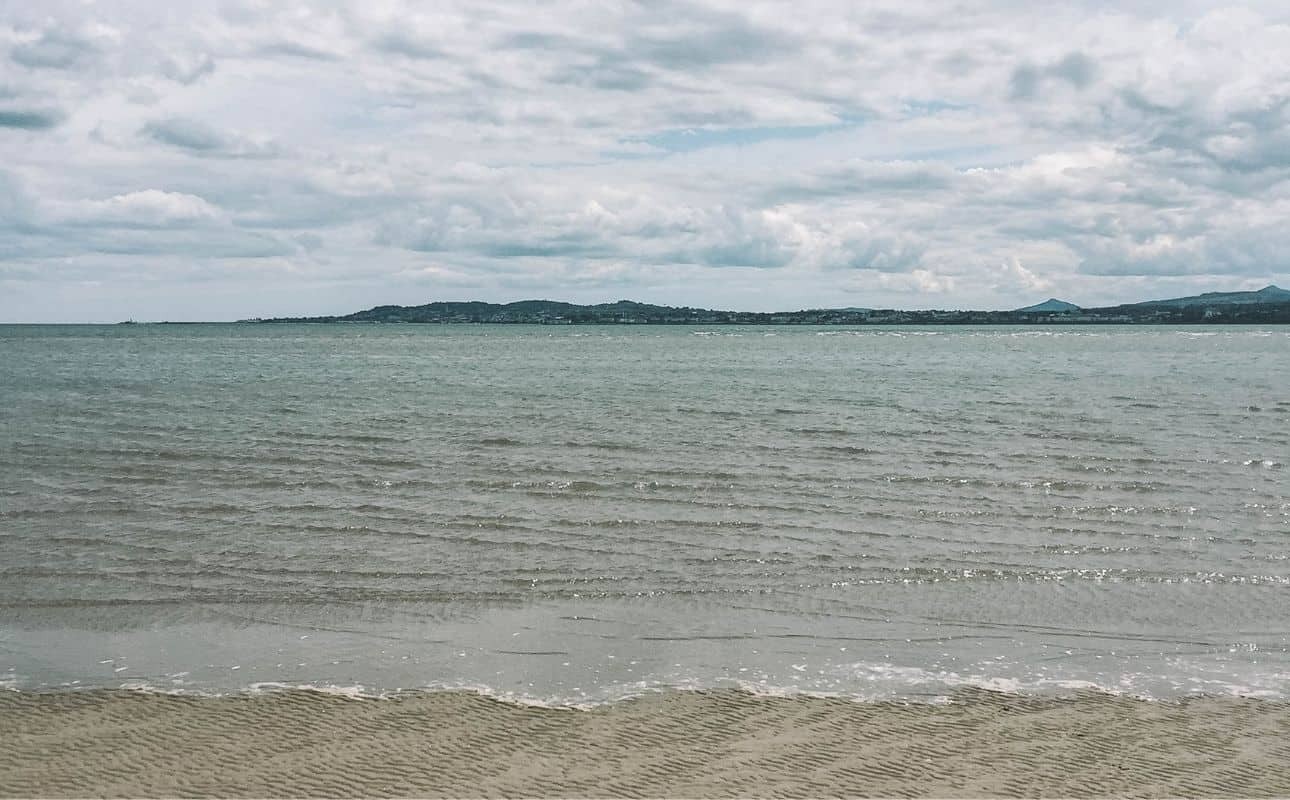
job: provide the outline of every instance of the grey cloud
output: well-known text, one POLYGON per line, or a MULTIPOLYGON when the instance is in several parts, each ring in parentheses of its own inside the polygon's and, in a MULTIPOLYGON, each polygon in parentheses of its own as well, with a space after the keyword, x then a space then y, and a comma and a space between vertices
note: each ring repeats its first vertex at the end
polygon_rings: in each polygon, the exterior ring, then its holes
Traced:
POLYGON ((27 130, 45 130, 58 126, 65 118, 62 112, 55 110, 32 110, 0 109, 0 128, 13 128, 27 130))
POLYGON ((443 51, 435 44, 416 37, 402 31, 392 31, 375 38, 372 43, 373 48, 380 52, 404 57, 417 60, 432 60, 445 57, 443 51))
POLYGON ((1138 136, 1125 147, 1143 160, 1161 168, 1173 169, 1179 177, 1244 193, 1251 191, 1255 185, 1230 179, 1233 175, 1269 172, 1268 185, 1280 181, 1279 172, 1290 167, 1290 96, 1284 95, 1272 101, 1264 100, 1261 108, 1217 116, 1198 99, 1189 97, 1171 107, 1151 102, 1134 90, 1122 90, 1102 110, 1112 124, 1126 127, 1132 124, 1138 136))
POLYGON ((80 242, 80 248, 92 252, 115 255, 167 255, 181 253, 191 258, 237 259, 246 258, 252 259, 288 256, 295 252, 295 248, 276 237, 263 234, 229 229, 209 232, 163 231, 115 231, 108 233, 91 233, 80 242))
POLYGON ((62 224, 49 219, 24 225, 21 236, 0 238, 0 247, 10 247, 9 257, 24 257, 44 259, 62 259, 90 254, 142 256, 156 256, 173 260, 263 258, 288 256, 296 252, 296 247, 278 237, 262 233, 242 231, 228 226, 126 226, 62 224))
POLYGON ((1255 110, 1233 114, 1225 127, 1203 131, 1205 137, 1201 146, 1204 151, 1225 167, 1242 172, 1256 172, 1269 169, 1282 169, 1290 167, 1290 97, 1282 96, 1277 102, 1255 110))
POLYGON ((176 228, 125 228, 56 226, 47 224, 25 226, 21 235, 0 238, 0 251, 10 258, 62 259, 97 254, 107 256, 161 257, 168 260, 229 259, 258 259, 290 256, 298 251, 295 246, 274 236, 228 228, 195 229, 190 227, 176 228))
MULTIPOLYGON (((41 279, 44 275, 43 271, 32 265, 25 265, 10 263, 0 263, 0 282, 11 281, 33 282, 41 279)), ((4 253, 4 250, 0 249, 0 253, 4 253)))
POLYGON ((865 235, 848 235, 838 242, 836 255, 822 265, 827 268, 865 269, 891 273, 910 272, 921 264, 925 253, 925 247, 913 235, 872 234, 866 230, 865 235))
POLYGON ((273 186, 259 189, 249 188, 230 193, 225 203, 232 208, 232 221, 240 227, 250 229, 283 230, 340 226, 368 220, 406 203, 407 199, 396 195, 377 195, 358 197, 333 194, 322 190, 287 186, 273 186))
POLYGON ((1080 265, 1081 273, 1097 276, 1167 276, 1244 275, 1257 276, 1290 271, 1290 240, 1281 229, 1246 228, 1235 235, 1226 233, 1197 236, 1160 250, 1151 239, 1143 241, 1111 239, 1091 243, 1080 265))
POLYGON ((321 237, 315 234, 309 233, 301 233, 292 238, 302 248, 308 252, 312 252, 321 249, 325 246, 325 240, 321 237))
POLYGON ((1010 79, 1010 97, 1015 100, 1028 100, 1036 96, 1041 80, 1041 72, 1032 65, 1022 65, 1015 69, 1010 79))
POLYGON ((1115 97, 1129 109, 1149 115, 1166 115, 1174 113, 1176 109, 1172 106, 1156 103, 1150 100, 1140 91, 1136 87, 1124 86, 1117 91, 1115 97))
POLYGON ((691 9, 691 13, 677 16, 685 22, 673 29, 637 31, 628 39, 623 48, 624 53, 668 69, 681 70, 701 69, 727 63, 763 61, 795 52, 802 46, 795 37, 781 31, 754 25, 741 15, 729 13, 707 12, 691 9))
POLYGON ((308 60, 330 62, 339 61, 341 56, 328 50, 289 40, 280 40, 261 46, 257 51, 260 55, 269 56, 284 56, 308 60))
MULTIPOLYGON (((499 237, 479 244, 476 250, 479 254, 493 258, 503 259, 522 258, 602 258, 610 256, 614 252, 592 238, 581 236, 577 232, 563 235, 535 235, 530 238, 511 238, 499 237)), ((424 247, 412 248, 434 253, 433 243, 428 248, 424 247)))
POLYGON ((278 148, 272 143, 257 142, 241 136, 221 131, 197 120, 176 117, 148 122, 140 132, 155 141, 202 156, 227 158, 273 158, 280 154, 278 148))
POLYGON ((172 58, 166 59, 162 67, 162 74, 168 78, 184 85, 191 85, 214 72, 216 64, 211 55, 205 55, 200 58, 189 61, 185 61, 172 58))
POLYGON ((144 126, 143 131, 157 141, 185 149, 201 151, 218 151, 225 143, 224 137, 212 128, 198 122, 176 118, 152 122, 144 126))
POLYGON ((1098 236, 1111 237, 1115 236, 1113 221, 1103 217, 1090 219, 1077 217, 1068 213, 1066 209, 1060 209, 1054 212, 1040 212, 1012 218, 998 226, 997 231, 1005 236, 1033 240, 1058 240, 1077 241, 1090 236, 1098 236))
POLYGON ((1083 53, 1076 52, 1068 55, 1048 68, 1048 74, 1066 81, 1076 88, 1086 88, 1093 80, 1096 73, 1096 66, 1092 60, 1083 53))
POLYGON ((549 50, 557 48, 567 51, 580 49, 583 45, 580 41, 565 35, 530 31, 522 31, 504 36, 497 42, 497 46, 504 49, 520 49, 549 50))
MULTIPOLYGON (((680 5, 649 19, 650 25, 631 23, 624 37, 616 42, 578 40, 553 34, 522 33, 509 36, 502 42, 503 46, 522 49, 547 50, 554 48, 566 55, 561 66, 550 73, 550 79, 559 84, 569 84, 610 91, 639 91, 663 82, 659 73, 695 73, 727 65, 762 61, 786 56, 799 51, 802 45, 799 39, 783 31, 755 25, 742 15, 680 5), (656 19, 668 20, 671 24, 657 25, 656 19)), ((700 124, 691 120, 677 120, 681 124, 700 124)))
POLYGON ((784 267, 791 262, 794 253, 792 247, 770 236, 746 236, 737 238, 727 238, 699 247, 692 251, 678 253, 678 261, 702 264, 711 267, 739 267, 772 268, 784 267))
POLYGON ((878 233, 863 225, 825 226, 807 216, 792 216, 778 210, 734 205, 670 206, 656 198, 617 194, 588 198, 517 194, 506 189, 510 202, 499 196, 493 203, 461 198, 423 206, 385 219, 376 237, 379 243, 421 252, 469 254, 494 259, 529 258, 642 261, 654 264, 683 264, 717 267, 832 269, 857 268, 899 271, 916 266, 921 251, 910 238, 878 233))
POLYGON ((30 219, 33 207, 33 203, 18 178, 5 170, 0 169, 0 227, 19 225, 30 219))
POLYGON ((611 91, 640 91, 654 84, 656 79, 648 72, 641 68, 601 54, 590 62, 571 64, 552 73, 550 77, 553 82, 611 91))
POLYGON ((891 162, 853 161, 832 165, 827 168, 800 172, 787 179, 779 176, 765 181, 761 193, 762 202, 768 205, 842 197, 881 194, 927 193, 949 189, 960 176, 955 170, 942 164, 927 162, 891 162))
POLYGON ((378 242, 420 252, 434 253, 461 252, 501 259, 532 257, 606 257, 613 252, 594 230, 577 228, 562 230, 550 229, 533 219, 450 203, 425 207, 413 216, 400 214, 382 224, 376 236, 378 242))
POLYGON ((11 51, 12 60, 26 67, 65 70, 75 67, 95 52, 96 48, 93 43, 55 30, 45 32, 38 40, 14 46, 11 51))
POLYGON ((1079 90, 1087 88, 1095 79, 1097 71, 1096 64, 1086 54, 1079 52, 1072 52, 1058 61, 1042 67, 1029 63, 1020 65, 1013 70, 1009 83, 1009 96, 1014 100, 1027 101, 1035 99, 1050 81, 1057 80, 1079 90))

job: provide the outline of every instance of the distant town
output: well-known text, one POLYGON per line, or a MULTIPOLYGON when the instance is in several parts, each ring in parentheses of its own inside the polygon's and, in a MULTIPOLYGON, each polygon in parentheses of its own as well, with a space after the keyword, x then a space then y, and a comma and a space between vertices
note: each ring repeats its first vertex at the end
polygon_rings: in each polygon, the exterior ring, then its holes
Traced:
POLYGON ((1273 285, 1257 291, 1223 292, 1097 308, 1084 308, 1055 298, 1026 308, 1004 311, 867 309, 863 308, 816 309, 782 312, 748 312, 654 305, 627 301, 594 305, 581 305, 545 300, 532 300, 501 304, 481 302, 435 302, 414 306, 380 306, 348 315, 244 320, 259 323, 393 323, 454 324, 485 323, 571 325, 580 324, 730 325, 944 325, 985 324, 1008 325, 1069 324, 1290 324, 1290 292, 1273 285))

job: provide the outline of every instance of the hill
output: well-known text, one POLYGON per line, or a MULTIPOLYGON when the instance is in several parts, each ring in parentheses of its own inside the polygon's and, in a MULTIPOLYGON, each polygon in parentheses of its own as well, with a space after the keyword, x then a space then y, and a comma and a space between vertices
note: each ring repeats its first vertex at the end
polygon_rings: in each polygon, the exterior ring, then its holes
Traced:
POLYGON ((384 305, 346 315, 255 320, 270 323, 431 323, 578 324, 759 325, 944 325, 969 324, 1020 325, 1053 324, 1290 324, 1290 292, 1271 285, 1258 291, 1205 293, 1201 295, 1088 309, 1053 298, 1038 304, 1010 311, 864 309, 860 308, 811 309, 780 312, 749 312, 655 305, 625 300, 610 303, 583 305, 547 300, 526 300, 503 304, 481 302, 435 302, 414 306, 384 305))
POLYGON ((1290 292, 1274 285, 1270 285, 1256 291, 1228 292, 1210 292, 1193 296, 1137 303, 1131 305, 1144 306, 1170 306, 1180 308, 1202 306, 1271 304, 1290 303, 1290 292))
POLYGON ((1080 307, 1074 304, 1054 298, 1050 298, 1044 302, 1018 309, 1013 313, 1059 313, 1064 312, 1081 311, 1080 307))

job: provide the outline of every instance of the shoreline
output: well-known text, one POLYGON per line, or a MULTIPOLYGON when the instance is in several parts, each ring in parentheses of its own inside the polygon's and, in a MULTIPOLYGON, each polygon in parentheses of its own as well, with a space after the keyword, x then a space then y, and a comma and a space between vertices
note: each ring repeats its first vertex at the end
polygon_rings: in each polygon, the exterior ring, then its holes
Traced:
POLYGON ((944 706, 974 701, 982 697, 1014 698, 1019 701, 1068 701, 1091 698, 1105 698, 1150 704, 1178 705, 1199 702, 1255 702, 1290 707, 1290 694, 1261 691, 1194 691, 1165 696, 1107 687, 1084 681, 1054 682, 1043 685, 1015 685, 1010 681, 963 681, 923 691, 861 693, 857 691, 822 690, 792 686, 764 686, 746 681, 723 681, 711 684, 655 683, 615 687, 618 691, 597 694, 549 695, 501 689, 482 683, 431 683, 401 688, 386 688, 360 683, 299 682, 266 680, 235 686, 208 686, 147 680, 126 680, 116 683, 23 684, 0 681, 0 696, 43 697, 90 695, 151 695, 204 701, 269 698, 286 695, 313 695, 365 702, 413 701, 419 698, 448 695, 474 697, 520 708, 585 712, 601 710, 662 696, 732 694, 754 699, 824 701, 864 706, 944 706))
POLYGON ((758 695, 738 690, 664 691, 585 710, 522 705, 464 691, 410 692, 378 700, 296 689, 218 696, 88 690, 0 693, 0 728, 7 732, 0 755, 0 796, 695 796, 1127 796, 1284 796, 1290 794, 1290 701, 1208 696, 1150 701, 1089 691, 1054 697, 1013 695, 977 689, 958 691, 945 703, 858 702, 839 698, 758 695))

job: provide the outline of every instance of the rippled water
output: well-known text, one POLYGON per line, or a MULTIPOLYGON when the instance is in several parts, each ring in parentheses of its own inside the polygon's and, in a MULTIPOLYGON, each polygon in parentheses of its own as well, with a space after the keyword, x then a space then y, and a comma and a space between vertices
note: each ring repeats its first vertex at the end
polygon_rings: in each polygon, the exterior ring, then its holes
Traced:
POLYGON ((1290 330, 1271 328, 783 328, 208 325, 204 326, 0 327, 0 679, 17 688, 131 684, 219 691, 267 683, 397 688, 480 687, 499 694, 559 702, 600 701, 656 686, 726 686, 835 692, 863 697, 932 697, 964 684, 1040 692, 1088 684, 1155 697, 1201 692, 1290 697, 1290 330))

